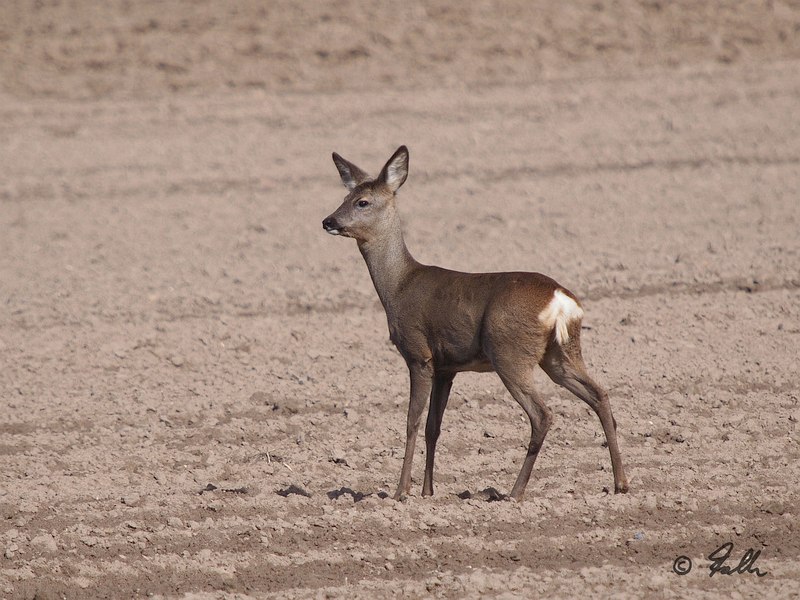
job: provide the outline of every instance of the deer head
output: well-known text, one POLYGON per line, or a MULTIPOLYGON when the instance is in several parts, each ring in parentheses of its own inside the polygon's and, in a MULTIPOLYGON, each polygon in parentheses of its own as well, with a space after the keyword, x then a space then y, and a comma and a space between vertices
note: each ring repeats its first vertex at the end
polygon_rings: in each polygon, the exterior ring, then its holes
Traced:
POLYGON ((349 192, 338 209, 323 221, 323 227, 328 233, 354 238, 361 242, 367 242, 397 228, 397 214, 395 204, 395 194, 405 181, 408 174, 409 153, 405 146, 400 146, 384 166, 377 178, 371 179, 362 169, 333 152, 332 157, 341 177, 343 183, 349 192))

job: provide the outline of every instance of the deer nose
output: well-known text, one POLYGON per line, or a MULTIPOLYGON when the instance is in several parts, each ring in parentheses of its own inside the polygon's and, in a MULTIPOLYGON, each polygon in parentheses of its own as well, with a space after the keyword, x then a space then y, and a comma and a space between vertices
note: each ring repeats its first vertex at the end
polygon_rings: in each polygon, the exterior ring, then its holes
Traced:
POLYGON ((336 229, 338 228, 335 221, 332 217, 327 217, 329 218, 324 219, 322 223, 323 228, 327 231, 329 230, 336 229))

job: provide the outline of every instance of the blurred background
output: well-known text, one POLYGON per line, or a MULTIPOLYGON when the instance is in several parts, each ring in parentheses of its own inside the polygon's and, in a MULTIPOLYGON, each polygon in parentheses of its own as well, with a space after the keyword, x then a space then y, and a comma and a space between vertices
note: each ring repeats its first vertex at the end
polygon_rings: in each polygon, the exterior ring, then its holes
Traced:
MULTIPOLYGON (((0 598, 250 597, 631 597, 800 597, 798 356, 800 352, 800 0, 357 1, 0 0, 0 598), (410 147, 410 174, 397 199, 409 248, 420 261, 468 271, 524 270, 548 273, 584 300, 582 344, 591 372, 610 392, 632 493, 613 496, 609 461, 597 419, 585 405, 537 375, 555 418, 522 504, 482 501, 482 490, 509 490, 524 455, 530 425, 494 375, 462 374, 455 382, 437 454, 436 497, 397 503, 379 497, 396 486, 404 444, 408 378, 402 359, 389 342, 384 313, 354 241, 325 235, 320 223, 346 195, 330 156, 333 150, 374 174, 401 143, 410 147), (740 549, 763 548, 764 577, 673 576, 673 558, 684 553, 698 560, 729 539, 740 549)), ((424 444, 419 438, 413 491, 420 493, 424 444)))
POLYGON ((656 66, 678 67, 703 63, 733 63, 791 58, 800 55, 800 4, 795 0, 598 0, 589 2, 527 1, 522 0, 459 2, 440 0, 393 3, 370 0, 283 1, 123 0, 5 0, 0 7, 0 90, 19 98, 126 98, 178 93, 205 93, 248 88, 272 91, 314 91, 395 89, 528 82, 544 78, 629 73, 656 66))

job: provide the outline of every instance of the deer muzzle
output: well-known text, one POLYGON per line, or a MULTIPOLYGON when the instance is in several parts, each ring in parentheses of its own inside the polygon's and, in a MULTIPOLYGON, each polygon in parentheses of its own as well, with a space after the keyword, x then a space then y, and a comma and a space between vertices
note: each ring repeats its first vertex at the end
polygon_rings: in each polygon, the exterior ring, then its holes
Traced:
POLYGON ((321 223, 325 231, 333 235, 339 235, 341 228, 336 220, 332 217, 328 217, 321 223))

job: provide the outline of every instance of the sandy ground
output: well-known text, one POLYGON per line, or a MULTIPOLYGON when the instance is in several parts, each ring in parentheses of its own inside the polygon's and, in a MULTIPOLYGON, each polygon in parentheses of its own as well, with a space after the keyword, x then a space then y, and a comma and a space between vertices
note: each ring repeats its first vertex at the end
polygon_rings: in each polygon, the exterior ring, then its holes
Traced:
POLYGON ((314 4, 181 2, 3 2, 0 18, 0 598, 602 597, 787 598, 800 596, 800 389, 797 372, 800 331, 800 7, 797 2, 599 2, 566 7, 559 3, 411 3, 402 8, 346 0, 314 4), (385 318, 355 243, 325 235, 319 223, 345 196, 329 154, 334 151, 374 171, 401 142, 411 149, 411 174, 398 199, 409 247, 419 260, 464 270, 536 270, 552 275, 582 298, 587 314, 583 342, 590 369, 610 391, 632 491, 610 496, 610 464, 599 424, 585 405, 541 376, 541 389, 556 415, 523 503, 487 501, 489 487, 508 493, 525 452, 528 422, 494 374, 458 376, 439 444, 435 497, 420 498, 424 443, 418 445, 413 496, 401 504, 385 497, 397 485, 405 433, 407 370, 388 340, 385 318), (709 576, 709 553, 732 541, 731 568, 752 547, 762 573, 709 576), (695 564, 685 577, 672 572, 679 554, 695 564))

